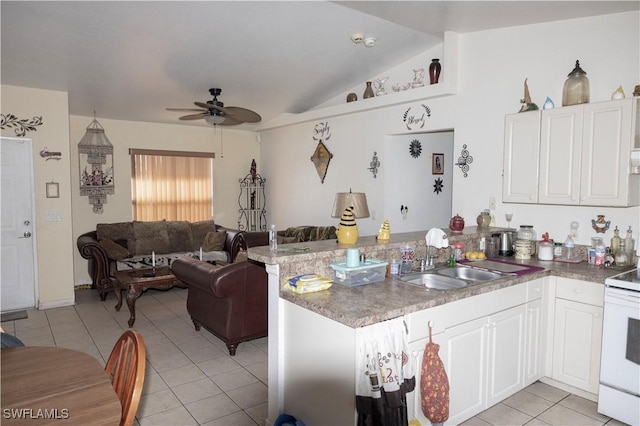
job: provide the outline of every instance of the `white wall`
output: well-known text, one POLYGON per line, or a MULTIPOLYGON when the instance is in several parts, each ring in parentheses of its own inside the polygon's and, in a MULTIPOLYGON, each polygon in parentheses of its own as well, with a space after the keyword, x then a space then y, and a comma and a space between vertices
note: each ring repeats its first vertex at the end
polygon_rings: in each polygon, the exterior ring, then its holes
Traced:
MULTIPOLYGON (((37 255, 37 306, 46 308, 74 304, 72 265, 74 246, 71 235, 72 225, 72 214, 69 171, 69 166, 72 159, 69 152, 69 142, 68 97, 66 92, 43 90, 1 85, 3 115, 14 114, 20 119, 30 119, 36 116, 42 116, 42 125, 24 135, 33 140, 34 193, 36 215, 34 219, 37 255), (46 198, 46 182, 59 182, 59 198, 46 198), (60 160, 46 160, 38 154, 45 146, 50 151, 63 153, 60 160), (45 222, 46 212, 58 212, 62 220, 53 222, 45 222)), ((2 136, 16 136, 12 128, 2 129, 2 136)), ((3 197, 2 202, 12 202, 3 197)))
MULTIPOLYGON (((108 223, 132 220, 131 193, 131 174, 129 148, 203 152, 214 152, 214 219, 216 223, 231 228, 237 228, 238 212, 239 179, 249 173, 251 162, 254 157, 258 164, 258 172, 262 173, 259 158, 259 147, 255 133, 246 131, 223 128, 222 133, 224 151, 221 157, 221 134, 219 129, 203 127, 134 122, 97 118, 98 122, 104 127, 106 135, 114 147, 114 167, 115 195, 108 195, 103 214, 93 213, 87 197, 79 195, 79 166, 77 154, 77 145, 94 117, 70 116, 70 154, 73 159, 71 166, 71 189, 73 209, 73 237, 74 245, 78 236, 95 228, 97 223, 108 223)), ((87 261, 81 257, 77 249, 74 249, 74 263, 75 285, 91 283, 87 270, 87 261)))
MULTIPOLYGON (((612 92, 621 84, 629 97, 640 80, 640 40, 638 36, 640 12, 617 14, 459 35, 459 95, 423 101, 433 112, 423 132, 455 128, 454 157, 459 157, 464 143, 473 159, 467 179, 458 169, 454 171, 453 211, 464 217, 468 225, 473 224, 478 213, 488 207, 489 197, 496 197, 497 226, 505 226, 504 213, 511 210, 514 214, 512 225, 532 224, 539 233, 549 232, 552 237, 563 240, 573 220, 580 223, 578 243, 588 244, 593 234, 589 222, 601 213, 621 229, 632 226, 637 237, 640 226, 640 208, 608 208, 516 205, 501 203, 504 115, 519 111, 525 77, 528 82, 533 101, 541 107, 547 95, 561 106, 562 85, 578 58, 591 81, 591 98, 592 102, 608 100, 612 92)), ((374 180, 366 169, 374 151, 381 153, 385 135, 407 133, 400 118, 408 107, 419 108, 419 102, 327 119, 332 133, 326 145, 333 154, 325 181, 322 185, 309 159, 317 143, 312 138, 314 123, 304 123, 261 132, 261 153, 264 175, 267 179, 267 218, 279 228, 304 224, 338 224, 330 215, 335 192, 352 190, 367 193, 370 210, 381 211, 384 197, 380 177, 374 180)), ((358 220, 361 235, 375 235, 384 217, 358 220)), ((385 158, 381 157, 381 174, 385 174, 385 158)), ((442 72, 443 79, 447 71, 445 61, 442 72)), ((613 235, 611 231, 604 235, 607 240, 613 235)))

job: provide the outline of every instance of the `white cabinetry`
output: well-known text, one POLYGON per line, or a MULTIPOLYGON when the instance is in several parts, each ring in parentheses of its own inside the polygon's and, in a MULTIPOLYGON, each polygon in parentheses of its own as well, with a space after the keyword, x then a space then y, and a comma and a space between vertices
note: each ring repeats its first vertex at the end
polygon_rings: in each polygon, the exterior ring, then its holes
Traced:
POLYGON ((593 394, 598 394, 602 326, 604 286, 600 284, 558 277, 556 291, 552 364, 552 378, 566 384, 593 394))
POLYGON ((439 355, 445 365, 450 385, 450 414, 447 424, 458 424, 522 389, 527 381, 532 382, 540 378, 541 347, 540 343, 541 317, 540 310, 543 278, 531 282, 460 300, 432 309, 411 314, 406 317, 409 330, 409 345, 417 364, 416 390, 409 403, 409 418, 416 417, 423 425, 429 422, 422 413, 420 399, 420 369, 424 347, 428 341, 427 322, 431 321, 433 325, 433 341, 440 345, 439 355))
POLYGON ((505 136, 503 202, 570 205, 615 206, 619 207, 640 205, 640 174, 631 173, 631 151, 640 147, 634 145, 634 137, 638 136, 637 116, 639 97, 620 100, 585 104, 536 112, 540 124, 535 128, 536 117, 531 112, 508 115, 505 120, 505 136))
POLYGON ((529 112, 507 115, 505 119, 505 136, 503 182, 503 202, 526 203, 537 203, 538 185, 538 172, 540 133, 540 125, 541 111, 531 111, 529 112))

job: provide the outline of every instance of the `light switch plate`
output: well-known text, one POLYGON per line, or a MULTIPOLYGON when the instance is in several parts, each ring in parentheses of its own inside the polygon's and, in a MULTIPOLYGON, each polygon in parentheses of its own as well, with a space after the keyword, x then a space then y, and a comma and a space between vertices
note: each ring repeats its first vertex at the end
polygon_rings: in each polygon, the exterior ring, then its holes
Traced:
POLYGON ((46 212, 46 219, 44 219, 48 222, 57 222, 62 221, 62 213, 60 212, 46 212))

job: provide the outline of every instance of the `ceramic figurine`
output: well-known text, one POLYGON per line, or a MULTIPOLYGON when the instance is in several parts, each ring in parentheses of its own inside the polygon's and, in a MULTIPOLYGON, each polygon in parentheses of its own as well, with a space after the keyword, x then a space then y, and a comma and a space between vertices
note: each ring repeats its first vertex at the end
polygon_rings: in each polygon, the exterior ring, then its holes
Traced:
POLYGON ((390 241, 390 224, 388 219, 385 219, 381 227, 377 236, 378 243, 379 242, 386 242, 390 241))
POLYGON ((387 77, 389 76, 374 80, 375 95, 378 96, 382 96, 387 94, 387 93, 384 86, 389 77, 387 77))
POLYGON ((594 219, 591 220, 592 224, 592 228, 598 233, 604 233, 608 230, 610 225, 610 221, 606 221, 605 219, 605 215, 597 215, 597 219, 598 220, 594 219))
POLYGON ((543 105, 543 108, 544 110, 551 109, 555 108, 555 105, 553 101, 548 97, 547 97, 543 105))
POLYGON ((355 216, 352 207, 347 207, 344 211, 342 215, 338 230, 336 232, 338 243, 343 244, 355 244, 358 239, 358 228, 355 220, 355 216))
POLYGON ((623 90, 622 86, 619 86, 616 91, 613 92, 611 96, 611 100, 618 100, 623 99, 625 98, 625 94, 623 90))
POLYGON ((425 84, 423 84, 424 74, 424 68, 419 68, 421 69, 417 69, 413 70, 414 74, 414 78, 412 83, 410 85, 414 88, 421 87, 425 84))
POLYGON ((531 101, 531 97, 529 91, 527 81, 529 79, 525 79, 524 86, 524 98, 521 100, 522 106, 519 112, 523 112, 537 110, 539 109, 537 105, 531 101))

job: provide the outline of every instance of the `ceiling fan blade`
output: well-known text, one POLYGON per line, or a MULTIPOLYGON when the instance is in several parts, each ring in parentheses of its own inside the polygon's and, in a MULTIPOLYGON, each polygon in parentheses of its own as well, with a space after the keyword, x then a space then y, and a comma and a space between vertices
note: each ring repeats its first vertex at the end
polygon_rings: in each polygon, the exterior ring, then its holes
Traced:
POLYGON ((225 116, 225 120, 221 123, 219 125, 225 126, 238 125, 243 123, 243 122, 231 117, 225 116))
POLYGON ((261 121, 261 116, 255 112, 251 110, 245 108, 237 107, 223 107, 224 113, 228 116, 232 117, 233 119, 248 123, 255 123, 261 121))
POLYGON ((202 119, 208 115, 210 115, 206 112, 201 112, 203 113, 184 115, 186 116, 179 117, 179 120, 193 120, 202 119))
POLYGON ((166 108, 167 111, 186 111, 201 112, 205 112, 201 110, 203 109, 187 108, 166 108))

